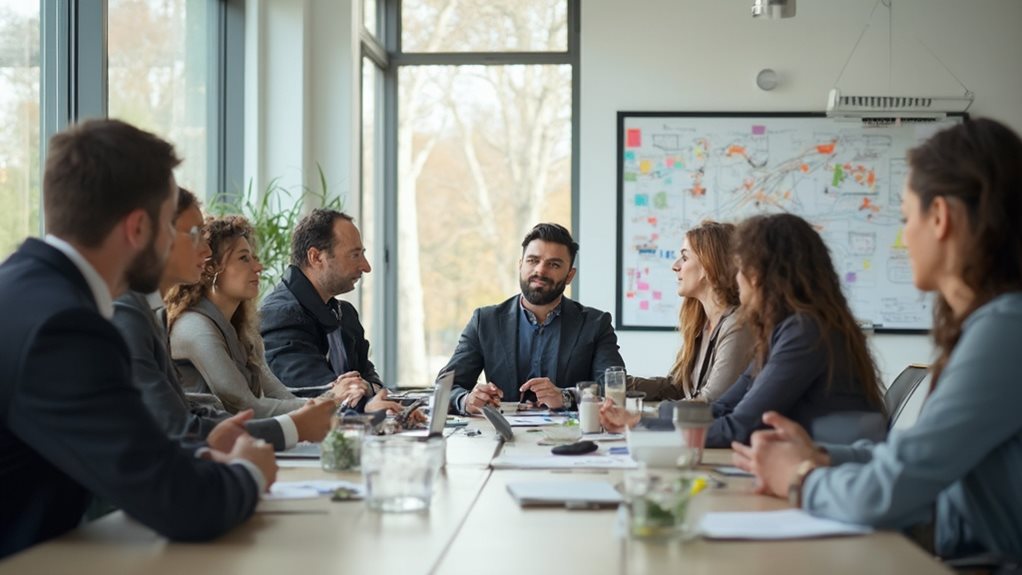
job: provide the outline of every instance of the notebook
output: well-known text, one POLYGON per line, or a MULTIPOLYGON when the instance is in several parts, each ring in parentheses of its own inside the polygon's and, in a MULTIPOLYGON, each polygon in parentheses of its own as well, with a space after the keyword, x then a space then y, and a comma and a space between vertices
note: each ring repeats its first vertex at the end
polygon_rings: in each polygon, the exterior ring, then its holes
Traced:
POLYGON ((508 492, 521 507, 540 506, 548 506, 565 507, 573 509, 591 509, 605 507, 615 507, 623 501, 621 494, 609 483, 597 481, 537 481, 533 482, 512 482, 507 484, 508 492))

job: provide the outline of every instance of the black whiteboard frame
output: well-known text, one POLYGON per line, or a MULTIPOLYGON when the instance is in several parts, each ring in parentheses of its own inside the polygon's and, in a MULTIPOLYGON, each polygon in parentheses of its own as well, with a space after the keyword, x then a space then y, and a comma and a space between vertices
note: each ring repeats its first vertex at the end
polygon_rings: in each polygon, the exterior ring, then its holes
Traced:
MULTIPOLYGON (((827 118, 826 112, 711 112, 617 111, 617 144, 616 148, 617 184, 617 230, 615 278, 615 330, 622 331, 662 332, 677 331, 677 327, 649 326, 634 324, 624 324, 623 319, 623 300, 624 288, 623 284, 624 198, 624 171, 625 125, 626 119, 635 117, 644 118, 683 118, 687 117, 710 118, 827 118)), ((871 329, 874 333, 916 335, 923 335, 931 333, 929 329, 875 327, 871 329)), ((948 113, 948 117, 960 117, 965 122, 969 117, 967 113, 948 113)))

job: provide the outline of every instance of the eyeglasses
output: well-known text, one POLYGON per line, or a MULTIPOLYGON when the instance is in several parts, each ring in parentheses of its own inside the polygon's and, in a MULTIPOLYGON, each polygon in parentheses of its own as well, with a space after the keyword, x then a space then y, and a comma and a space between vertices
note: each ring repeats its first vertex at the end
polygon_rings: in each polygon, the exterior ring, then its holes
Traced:
POLYGON ((187 233, 194 247, 198 247, 203 238, 203 228, 200 226, 192 226, 187 233))

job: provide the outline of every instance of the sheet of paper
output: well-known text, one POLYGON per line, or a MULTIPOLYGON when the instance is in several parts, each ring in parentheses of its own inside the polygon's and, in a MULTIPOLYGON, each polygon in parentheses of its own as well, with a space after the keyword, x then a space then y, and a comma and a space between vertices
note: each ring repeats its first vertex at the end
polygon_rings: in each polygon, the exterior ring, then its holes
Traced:
POLYGON ((505 415, 505 418, 511 427, 534 427, 548 425, 564 424, 567 420, 567 417, 561 416, 537 416, 505 415))
POLYGON ((295 458, 290 459, 278 458, 277 463, 278 467, 283 468, 321 468, 321 463, 319 459, 295 458))
POLYGON ((345 488, 354 492, 356 498, 363 498, 366 490, 362 484, 339 480, 308 480, 304 481, 278 481, 271 486, 269 493, 263 495, 264 500, 310 499, 332 494, 337 488, 345 488))
POLYGON ((704 537, 714 539, 778 540, 867 534, 873 531, 871 527, 844 523, 828 519, 814 517, 801 510, 795 509, 759 512, 716 512, 704 514, 698 529, 704 537))
POLYGON ((501 455, 493 459, 490 464, 493 469, 632 469, 637 467, 636 462, 626 455, 601 455, 595 454, 583 456, 551 455, 540 456, 512 455, 501 455))
POLYGON ((593 433, 583 434, 583 439, 598 442, 619 441, 623 441, 626 439, 624 434, 603 432, 601 433, 593 433))

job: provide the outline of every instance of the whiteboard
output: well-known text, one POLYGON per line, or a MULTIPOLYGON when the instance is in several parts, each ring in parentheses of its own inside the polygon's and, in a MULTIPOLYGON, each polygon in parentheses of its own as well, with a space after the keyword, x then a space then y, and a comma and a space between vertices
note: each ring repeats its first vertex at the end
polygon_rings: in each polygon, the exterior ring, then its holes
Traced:
POLYGON ((670 267, 678 256, 686 231, 706 219, 735 222, 760 213, 790 212, 804 217, 819 231, 829 249, 854 316, 861 322, 881 331, 928 330, 932 322, 932 299, 914 288, 908 256, 902 238, 900 199, 907 172, 906 152, 940 129, 962 121, 962 116, 927 122, 864 121, 832 118, 810 113, 690 113, 618 112, 618 186, 617 329, 675 329, 681 300, 677 294, 677 277, 670 267))

